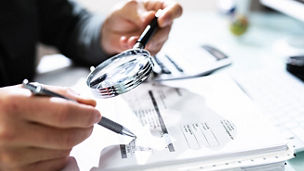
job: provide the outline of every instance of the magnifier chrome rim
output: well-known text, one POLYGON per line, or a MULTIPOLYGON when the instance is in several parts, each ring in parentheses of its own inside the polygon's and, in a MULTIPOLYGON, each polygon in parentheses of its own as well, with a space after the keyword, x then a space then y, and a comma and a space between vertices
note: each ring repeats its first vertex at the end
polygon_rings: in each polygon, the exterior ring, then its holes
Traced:
POLYGON ((149 52, 143 49, 130 49, 112 57, 108 59, 100 64, 88 75, 87 80, 86 82, 88 87, 89 87, 102 97, 106 98, 107 97, 113 97, 131 90, 135 88, 145 80, 146 80, 152 71, 152 68, 153 64, 151 60, 152 60, 149 52), (123 56, 132 55, 133 53, 134 55, 139 54, 147 58, 148 62, 144 67, 144 69, 136 74, 134 79, 133 81, 127 80, 128 82, 124 83, 126 82, 119 83, 119 84, 101 88, 99 87, 101 82, 97 84, 92 86, 91 84, 93 80, 93 79, 99 72, 110 64, 114 61, 120 59, 118 58, 123 58, 123 56))
POLYGON ((122 90, 120 87, 114 87, 99 89, 94 89, 93 88, 94 92, 98 92, 96 94, 100 95, 98 96, 107 97, 113 97, 115 96, 126 92, 141 84, 149 75, 152 70, 152 68, 151 66, 144 75, 146 75, 134 82, 130 83, 132 85, 123 88, 122 90))
MULTIPOLYGON (((146 77, 152 69, 152 67, 149 67, 143 75, 144 76, 140 77, 135 81, 129 82, 126 84, 125 85, 127 86, 122 88, 127 88, 133 85, 130 85, 140 81, 146 77)), ((98 89, 99 91, 106 90, 112 90, 119 91, 121 88, 121 86, 113 86, 106 88, 102 88, 98 89)))
MULTIPOLYGON (((150 71, 152 69, 151 65, 147 64, 142 71, 142 73, 141 71, 138 78, 137 76, 138 80, 139 80, 146 76, 147 73, 150 73, 146 71, 150 71)), ((99 90, 112 88, 116 89, 116 88, 120 89, 122 87, 119 85, 116 85, 107 87, 103 88, 99 88, 97 87, 94 89, 99 89, 99 90)), ((136 82, 136 80, 131 81, 127 82, 123 85, 126 86, 132 83, 136 82)))
MULTIPOLYGON (((150 68, 144 73, 142 77, 139 78, 135 81, 127 83, 129 84, 129 85, 125 87, 122 88, 128 88, 133 86, 130 84, 136 84, 138 82, 143 82, 144 79, 148 76, 149 76, 150 72, 152 71, 152 67, 148 67, 150 68)), ((115 91, 120 91, 121 89, 121 87, 119 86, 111 86, 113 87, 99 89, 95 89, 101 92, 104 91, 114 90, 115 91)))
MULTIPOLYGON (((110 87, 112 88, 98 89, 93 89, 99 92, 97 93, 103 95, 110 94, 115 94, 123 92, 122 89, 115 87, 110 87)), ((149 73, 152 69, 153 68, 150 68, 145 75, 146 75, 146 76, 140 79, 139 79, 135 82, 132 83, 132 85, 126 87, 125 86, 123 90, 129 90, 133 88, 135 86, 133 85, 138 85, 143 82, 146 78, 145 77, 148 77, 149 73)))
POLYGON ((101 90, 96 89, 93 91, 98 92, 98 94, 102 96, 115 95, 123 93, 128 91, 134 88, 134 86, 137 86, 141 84, 142 82, 143 81, 139 81, 134 83, 133 82, 132 86, 127 87, 122 90, 112 89, 105 90, 107 89, 101 90))

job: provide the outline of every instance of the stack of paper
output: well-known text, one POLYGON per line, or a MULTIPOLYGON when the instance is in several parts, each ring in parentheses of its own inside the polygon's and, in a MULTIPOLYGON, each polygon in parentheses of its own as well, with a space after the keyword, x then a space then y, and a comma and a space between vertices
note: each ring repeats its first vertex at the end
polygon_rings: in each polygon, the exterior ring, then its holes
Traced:
POLYGON ((227 75, 216 75, 208 77, 166 82, 166 85, 147 83, 143 84, 134 90, 121 96, 109 99, 98 100, 98 107, 102 114, 124 125, 138 136, 135 140, 112 132, 96 125, 93 132, 92 136, 73 150, 72 154, 76 159, 76 163, 70 165, 65 169, 74 168, 81 170, 284 170, 285 161, 293 157, 293 150, 287 145, 286 141, 279 136, 277 132, 264 118, 247 97, 227 75))

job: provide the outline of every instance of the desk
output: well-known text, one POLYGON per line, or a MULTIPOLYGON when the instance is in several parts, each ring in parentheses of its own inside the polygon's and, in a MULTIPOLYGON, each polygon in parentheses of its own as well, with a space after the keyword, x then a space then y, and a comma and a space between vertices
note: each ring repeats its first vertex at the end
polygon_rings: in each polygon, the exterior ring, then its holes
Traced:
MULTIPOLYGON (((248 71, 270 66, 280 67, 280 66, 284 65, 285 52, 281 52, 278 46, 281 40, 286 37, 302 35, 304 38, 304 25, 286 16, 278 14, 265 14, 257 13, 250 16, 251 25, 246 35, 242 37, 237 38, 231 35, 228 28, 228 18, 214 13, 193 12, 189 13, 185 12, 183 16, 175 23, 168 42, 167 45, 181 47, 180 42, 187 42, 183 44, 184 48, 193 44, 191 43, 198 44, 207 43, 217 47, 233 58, 233 66, 228 69, 220 72, 228 72, 233 75, 248 71)), ((36 79, 37 81, 48 84, 66 86, 72 86, 81 77, 86 77, 89 69, 76 67, 68 67, 58 70, 38 75, 36 79)), ((304 152, 297 154, 297 157, 288 161, 287 167, 286 171, 304 170, 304 152)))

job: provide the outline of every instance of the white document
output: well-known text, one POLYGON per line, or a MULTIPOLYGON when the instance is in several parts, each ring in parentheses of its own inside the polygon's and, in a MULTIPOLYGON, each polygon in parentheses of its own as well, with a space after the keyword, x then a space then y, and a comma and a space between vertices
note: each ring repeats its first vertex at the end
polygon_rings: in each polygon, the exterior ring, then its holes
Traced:
POLYGON ((293 152, 280 137, 274 128, 267 123, 248 99, 228 76, 215 76, 170 82, 166 82, 167 86, 158 84, 145 83, 134 90, 115 98, 98 100, 98 107, 103 115, 120 123, 125 126, 137 135, 137 140, 128 137, 116 134, 96 124, 92 136, 73 150, 72 154, 76 159, 77 167, 81 170, 140 170, 160 168, 164 169, 177 168, 184 170, 196 168, 211 170, 216 169, 224 169, 236 167, 252 166, 254 165, 281 162, 293 157, 293 152))

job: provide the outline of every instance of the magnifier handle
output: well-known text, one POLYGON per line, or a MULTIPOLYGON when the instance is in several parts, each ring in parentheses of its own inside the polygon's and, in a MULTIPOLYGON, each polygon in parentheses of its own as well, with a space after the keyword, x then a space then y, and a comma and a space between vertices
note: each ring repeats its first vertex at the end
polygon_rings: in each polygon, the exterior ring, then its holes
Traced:
POLYGON ((152 21, 151 21, 149 25, 147 25, 145 29, 142 34, 141 34, 139 38, 134 46, 134 48, 137 48, 144 49, 147 43, 159 27, 158 24, 158 18, 159 17, 155 16, 152 21))

